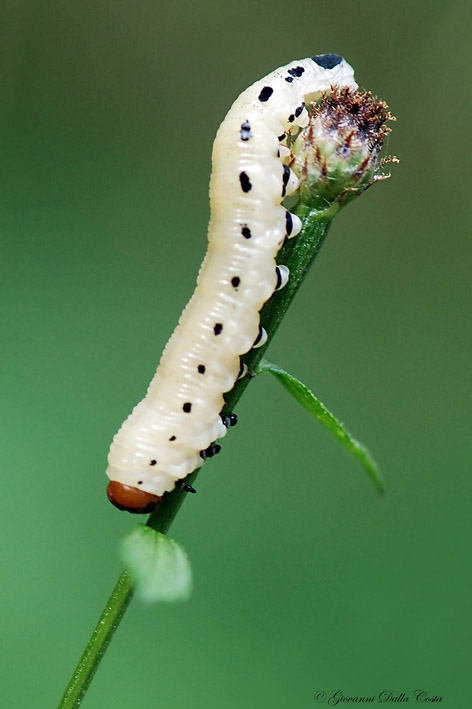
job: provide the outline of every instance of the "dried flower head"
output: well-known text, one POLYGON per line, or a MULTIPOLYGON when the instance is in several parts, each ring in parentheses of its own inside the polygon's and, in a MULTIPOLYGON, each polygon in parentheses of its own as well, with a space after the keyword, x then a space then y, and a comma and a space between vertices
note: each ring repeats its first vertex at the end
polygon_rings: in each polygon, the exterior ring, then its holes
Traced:
POLYGON ((386 103, 376 98, 369 92, 362 92, 345 87, 339 88, 334 87, 330 93, 323 96, 318 104, 313 104, 308 124, 296 137, 291 147, 292 153, 290 165, 300 179, 300 199, 315 208, 324 208, 336 202, 341 207, 374 183, 389 176, 379 173, 379 167, 387 162, 393 162, 396 158, 378 159, 384 139, 391 130, 385 123, 393 119, 386 103))

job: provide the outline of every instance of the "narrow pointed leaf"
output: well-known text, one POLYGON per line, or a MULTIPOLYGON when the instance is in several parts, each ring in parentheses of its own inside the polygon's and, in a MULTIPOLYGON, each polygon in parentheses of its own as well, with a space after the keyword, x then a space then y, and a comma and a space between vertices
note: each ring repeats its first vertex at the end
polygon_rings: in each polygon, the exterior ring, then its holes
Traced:
POLYGON ((375 461, 365 446, 355 439, 338 419, 315 396, 301 381, 268 360, 262 359, 255 373, 270 372, 305 409, 315 418, 343 445, 357 458, 370 477, 378 492, 384 494, 385 490, 380 471, 375 461))
POLYGON ((138 596, 143 600, 152 602, 161 601, 180 601, 187 600, 190 596, 192 584, 192 575, 190 563, 184 549, 173 539, 147 526, 139 524, 122 540, 122 556, 125 563, 128 568, 138 596))

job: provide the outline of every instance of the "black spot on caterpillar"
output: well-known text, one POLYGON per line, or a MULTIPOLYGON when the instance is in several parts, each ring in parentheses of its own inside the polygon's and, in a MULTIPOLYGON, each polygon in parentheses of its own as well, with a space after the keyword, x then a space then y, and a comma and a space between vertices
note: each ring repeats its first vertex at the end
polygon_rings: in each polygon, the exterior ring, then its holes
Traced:
POLYGON ((246 172, 242 171, 239 175, 239 178, 242 190, 244 193, 248 193, 252 188, 252 185, 250 180, 246 172))
POLYGON ((297 66, 297 67, 289 69, 288 68, 288 73, 293 77, 301 77, 305 70, 302 66, 297 66))
POLYGON ((250 122, 246 121, 241 124, 240 134, 241 138, 241 140, 246 141, 250 140, 252 136, 250 122))
POLYGON ((254 346, 261 345, 267 335, 259 323, 259 311, 275 290, 286 284, 289 270, 274 261, 284 240, 301 232, 301 221, 282 206, 283 195, 294 193, 298 182, 284 162, 284 140, 307 123, 306 101, 334 87, 356 87, 352 68, 339 55, 325 54, 294 62, 273 72, 247 89, 233 105, 218 131, 213 150, 213 169, 210 187, 212 211, 208 237, 208 252, 197 280, 197 287, 163 353, 160 364, 144 398, 134 409, 113 439, 108 458, 108 497, 118 508, 145 514, 158 506, 163 494, 177 487, 192 492, 193 488, 182 480, 203 464, 205 458, 219 450, 218 441, 236 421, 234 413, 221 418, 225 394, 239 377, 250 376, 240 357, 254 346), (246 283, 244 270, 251 262, 258 263, 258 278, 246 283), (244 249, 244 267, 240 260, 244 249))
POLYGON ((317 65, 323 68, 330 70, 334 68, 343 62, 343 57, 339 55, 332 54, 313 55, 312 59, 317 65))
POLYGON ((260 102, 267 102, 270 97, 272 96, 273 92, 273 88, 269 86, 265 86, 261 91, 258 97, 260 102))

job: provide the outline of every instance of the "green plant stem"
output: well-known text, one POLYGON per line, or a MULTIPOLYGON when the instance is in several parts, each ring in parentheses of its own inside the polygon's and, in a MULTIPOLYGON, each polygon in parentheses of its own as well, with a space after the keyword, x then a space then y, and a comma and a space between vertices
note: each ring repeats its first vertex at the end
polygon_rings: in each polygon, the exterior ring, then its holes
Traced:
MULTIPOLYGON (((300 204, 292 211, 303 220, 302 232, 295 238, 287 241, 278 254, 278 262, 287 265, 290 270, 290 277, 286 286, 274 294, 261 310, 261 323, 267 332, 267 342, 262 347, 252 350, 242 358, 248 367, 249 376, 237 381, 232 390, 225 395, 224 413, 232 412, 249 382, 251 377, 267 348, 325 239, 332 220, 339 208, 336 204, 323 211, 312 210, 304 204, 300 204)), ((78 707, 133 596, 133 591, 128 574, 125 570, 120 577, 91 636, 57 709, 70 709, 78 707)), ((161 505, 148 519, 147 525, 159 532, 166 533, 188 494, 182 490, 177 489, 165 495, 161 505)), ((198 470, 186 478, 191 483, 197 476, 198 470)))
POLYGON ((133 593, 129 576, 126 569, 121 575, 85 648, 83 653, 60 702, 59 707, 67 708, 78 707, 86 691, 115 632, 132 598, 133 593))

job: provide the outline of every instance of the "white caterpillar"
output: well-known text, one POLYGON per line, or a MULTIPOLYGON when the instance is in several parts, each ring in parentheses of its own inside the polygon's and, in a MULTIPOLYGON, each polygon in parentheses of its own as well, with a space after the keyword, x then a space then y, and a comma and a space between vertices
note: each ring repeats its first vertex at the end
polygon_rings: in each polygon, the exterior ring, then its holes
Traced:
POLYGON ((145 397, 134 409, 113 439, 108 457, 109 499, 120 508, 135 512, 147 512, 157 506, 161 496, 203 463, 205 450, 215 441, 226 434, 229 421, 219 416, 224 404, 223 393, 231 389, 240 374, 240 356, 265 340, 259 322, 259 311, 275 290, 286 282, 289 270, 276 266, 275 258, 286 237, 295 236, 301 229, 301 221, 282 206, 283 197, 297 190, 298 180, 283 160, 289 152, 285 144, 286 135, 308 124, 306 105, 334 86, 357 88, 352 68, 340 55, 326 54, 289 63, 253 84, 235 101, 219 129, 213 147, 210 193, 211 218, 208 235, 208 249, 199 274, 196 289, 164 351, 158 368, 145 397))

